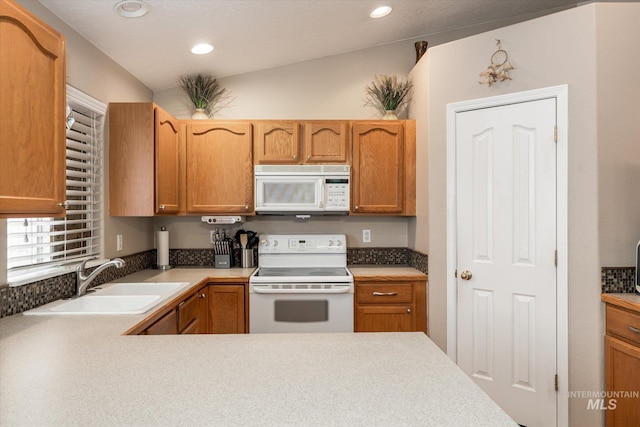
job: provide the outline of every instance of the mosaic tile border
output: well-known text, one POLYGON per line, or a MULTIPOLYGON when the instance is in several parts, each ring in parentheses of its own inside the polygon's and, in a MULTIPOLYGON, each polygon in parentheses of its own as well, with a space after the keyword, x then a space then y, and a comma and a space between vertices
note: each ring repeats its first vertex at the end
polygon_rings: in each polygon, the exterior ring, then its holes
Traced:
POLYGON ((601 275, 602 293, 635 293, 635 267, 601 267, 601 275))
MULTIPOLYGON (((66 298, 72 296, 75 290, 75 272, 38 281, 21 286, 0 288, 0 318, 23 312, 62 298, 66 298)), ((408 265, 428 275, 428 255, 406 248, 351 248, 347 250, 347 264, 354 265, 370 264, 377 265, 408 265)), ((125 276, 144 269, 151 268, 156 264, 156 249, 123 257, 126 263, 125 267, 121 269, 110 268, 101 273, 94 281, 90 287, 99 285, 125 276)), ((212 249, 170 249, 169 254, 169 263, 174 266, 199 266, 214 267, 214 254, 212 249)), ((240 250, 234 250, 234 266, 240 265, 240 250)), ((257 250, 254 262, 258 265, 257 250)))

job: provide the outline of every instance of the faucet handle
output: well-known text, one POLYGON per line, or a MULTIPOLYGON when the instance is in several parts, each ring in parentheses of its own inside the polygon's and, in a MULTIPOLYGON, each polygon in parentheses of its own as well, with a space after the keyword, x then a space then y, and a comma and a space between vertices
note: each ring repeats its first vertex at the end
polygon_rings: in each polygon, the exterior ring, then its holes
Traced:
POLYGON ((86 269, 86 265, 88 261, 97 259, 98 258, 97 256, 93 256, 83 260, 81 263, 76 266, 76 270, 78 273, 82 272, 86 269))

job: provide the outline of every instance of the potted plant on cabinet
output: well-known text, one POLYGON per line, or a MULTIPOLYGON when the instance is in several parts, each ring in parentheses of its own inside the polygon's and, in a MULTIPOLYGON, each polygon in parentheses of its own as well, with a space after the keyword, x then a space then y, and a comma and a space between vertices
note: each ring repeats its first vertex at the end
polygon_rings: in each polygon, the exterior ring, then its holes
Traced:
POLYGON ((192 115, 192 119, 208 119, 213 117, 214 113, 218 111, 225 106, 220 102, 228 97, 228 92, 213 75, 207 74, 199 74, 195 75, 186 75, 179 77, 178 86, 185 91, 191 101, 195 105, 196 112, 192 115))
POLYGON ((400 114, 408 104, 411 98, 411 92, 413 85, 411 81, 407 79, 400 79, 395 75, 375 75, 371 84, 365 87, 366 91, 366 98, 365 105, 373 106, 383 115, 383 119, 395 120, 398 119, 397 114, 400 114))

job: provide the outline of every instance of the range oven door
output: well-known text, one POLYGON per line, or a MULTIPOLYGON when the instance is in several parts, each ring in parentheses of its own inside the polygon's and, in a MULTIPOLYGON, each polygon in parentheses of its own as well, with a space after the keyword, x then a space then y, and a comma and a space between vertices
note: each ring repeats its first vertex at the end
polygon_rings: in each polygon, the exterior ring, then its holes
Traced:
POLYGON ((250 333, 298 333, 321 332, 354 332, 353 317, 353 285, 347 284, 267 284, 261 285, 252 283, 250 297, 250 333))

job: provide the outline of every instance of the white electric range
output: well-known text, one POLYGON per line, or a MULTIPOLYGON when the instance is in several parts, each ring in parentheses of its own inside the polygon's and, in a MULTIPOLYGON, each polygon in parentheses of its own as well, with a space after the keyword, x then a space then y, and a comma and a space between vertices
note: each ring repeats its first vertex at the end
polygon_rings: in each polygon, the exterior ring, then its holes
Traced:
POLYGON ((346 236, 342 234, 270 234, 261 236, 258 248, 259 267, 249 279, 250 333, 353 332, 353 293, 354 287, 352 275, 346 267, 347 259, 346 236))

